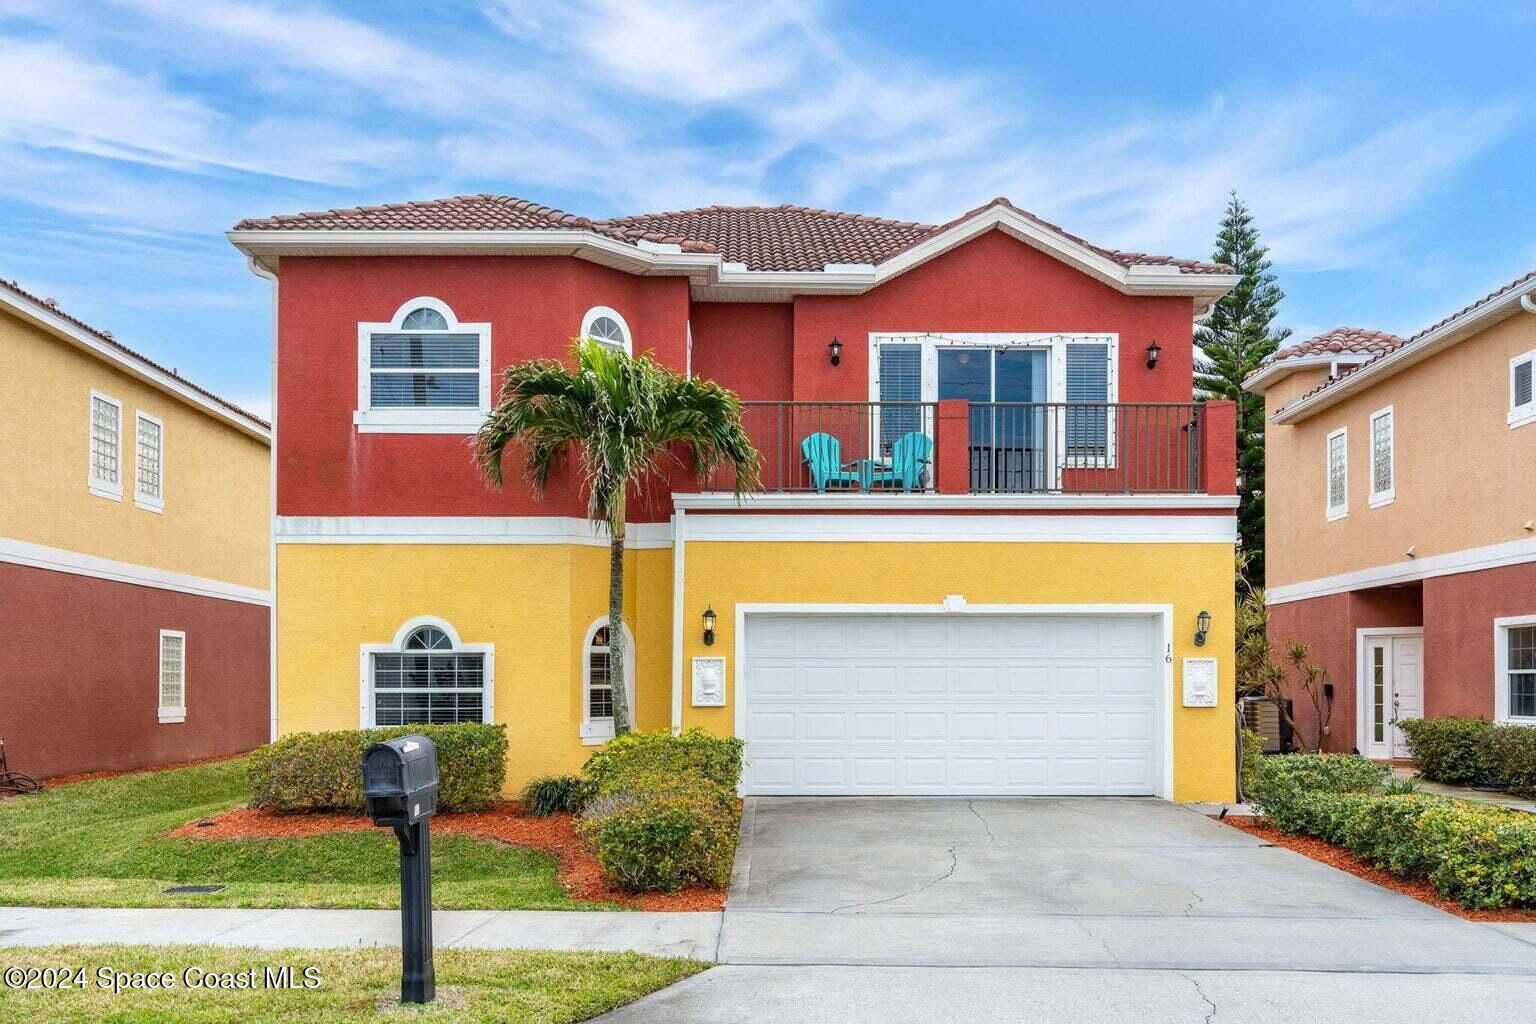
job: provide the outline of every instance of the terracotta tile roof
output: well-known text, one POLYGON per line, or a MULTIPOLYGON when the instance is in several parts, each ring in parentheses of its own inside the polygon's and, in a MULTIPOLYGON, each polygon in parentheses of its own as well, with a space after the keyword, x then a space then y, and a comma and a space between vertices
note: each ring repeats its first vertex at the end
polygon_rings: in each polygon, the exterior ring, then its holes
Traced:
POLYGON ((42 306, 65 321, 136 361, 147 365, 224 408, 270 430, 269 422, 205 389, 170 369, 117 341, 111 332, 95 328, 60 308, 55 300, 38 296, 20 287, 16 282, 0 279, 0 287, 34 304, 42 306))
POLYGON ((1447 324, 1483 306, 1536 279, 1536 271, 1531 271, 1449 316, 1422 330, 1413 336, 1409 341, 1414 341, 1443 327, 1447 324))
POLYGON ((1391 351, 1406 343, 1406 339, 1390 333, 1355 327, 1337 327, 1325 333, 1299 343, 1280 349, 1273 357, 1276 361, 1310 355, 1342 353, 1383 353, 1391 351))
POLYGON ((877 264, 993 206, 1002 205, 1126 267, 1134 264, 1172 266, 1191 273, 1231 273, 1224 265, 1105 248, 1088 243, 1000 197, 941 226, 796 206, 758 207, 721 206, 594 220, 512 197, 484 194, 418 202, 304 213, 241 221, 234 230, 489 230, 556 229, 587 230, 628 242, 645 241, 679 245, 684 251, 718 253, 725 261, 742 263, 753 271, 818 271, 828 264, 877 264))

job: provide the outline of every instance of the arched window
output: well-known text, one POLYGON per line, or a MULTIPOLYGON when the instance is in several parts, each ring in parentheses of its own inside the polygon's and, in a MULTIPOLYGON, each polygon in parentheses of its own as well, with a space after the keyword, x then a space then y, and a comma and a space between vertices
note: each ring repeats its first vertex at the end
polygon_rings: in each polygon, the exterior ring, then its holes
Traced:
POLYGON ((583 318, 580 337, 593 339, 604 345, 632 354, 632 341, 630 331, 623 317, 616 311, 608 307, 598 306, 589 310, 583 318))
POLYGON ((362 727, 492 721, 492 645, 462 643, 451 626, 439 619, 421 618, 404 624, 391 644, 364 645, 362 649, 364 689, 362 727))
POLYGON ((490 324, 460 323, 445 302, 425 296, 403 304, 388 323, 359 323, 359 365, 358 410, 353 419, 361 432, 473 432, 490 409, 490 324))
MULTIPOLYGON (((587 633, 583 648, 583 723, 580 736, 587 745, 599 744, 614 736, 613 700, 613 680, 610 668, 610 629, 607 617, 595 621, 587 633)), ((634 680, 635 676, 635 649, 633 635, 626 624, 623 631, 626 641, 624 679, 631 728, 635 726, 634 680)))

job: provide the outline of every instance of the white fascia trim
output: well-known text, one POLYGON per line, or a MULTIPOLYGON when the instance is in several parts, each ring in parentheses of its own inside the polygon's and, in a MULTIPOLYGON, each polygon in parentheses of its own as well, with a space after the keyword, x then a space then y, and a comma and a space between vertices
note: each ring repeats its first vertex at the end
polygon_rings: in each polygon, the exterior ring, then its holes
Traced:
POLYGON ((132 376, 270 445, 270 433, 267 427, 255 419, 240 415, 201 394, 157 368, 110 345, 71 323, 56 311, 25 299, 6 288, 0 287, 0 305, 24 320, 73 345, 86 351, 132 376))
POLYGON ((1244 390, 1257 394, 1262 394, 1279 381, 1300 370, 1339 365, 1356 366, 1375 358, 1375 353, 1320 353, 1311 355, 1275 359, 1250 375, 1243 383, 1244 390))
MULTIPOLYGON (((747 657, 746 622, 748 616, 795 615, 1067 615, 1107 615, 1154 616, 1159 619, 1165 651, 1162 659, 1162 684, 1159 688, 1159 712, 1162 718, 1161 739, 1161 780, 1157 796, 1170 800, 1173 792, 1173 697, 1174 691, 1173 604, 970 604, 960 595, 954 595, 934 604, 849 604, 739 603, 735 605, 734 677, 730 684, 730 699, 734 704, 734 736, 746 736, 747 701, 743 697, 741 683, 745 678, 747 657)), ((744 792, 739 785, 738 796, 744 792)))
POLYGON ((6 538, 0 538, 0 562, 13 564, 165 590, 264 606, 272 604, 270 591, 85 554, 6 538))
POLYGON ((1001 228, 1011 235, 1070 264, 1126 294, 1191 296, 1202 304, 1217 300, 1241 280, 1237 275, 1184 273, 1179 267, 1157 264, 1127 267, 1004 206, 992 206, 878 265, 830 265, 819 271, 748 271, 711 253, 661 252, 619 241, 593 231, 558 229, 503 230, 239 230, 225 235, 238 250, 258 259, 279 258, 284 254, 342 255, 405 251, 420 253, 492 253, 509 251, 580 256, 637 274, 681 274, 697 278, 696 285, 749 291, 762 289, 803 293, 859 293, 868 290, 992 228, 1001 228))
POLYGON ((1424 557, 1291 584, 1271 587, 1265 592, 1269 604, 1286 603, 1376 587, 1527 563, 1536 561, 1536 538, 1525 538, 1518 540, 1424 557))
POLYGON ((974 516, 815 514, 769 515, 740 514, 736 515, 694 515, 689 517, 688 543, 719 541, 791 542, 1062 543, 1205 543, 1234 544, 1237 538, 1235 516, 1102 516, 1082 515, 974 516))
POLYGON ((900 509, 914 511, 989 509, 1107 510, 1113 509, 1186 510, 1235 510, 1240 500, 1236 495, 1169 494, 1161 495, 941 494, 869 493, 846 494, 797 492, 749 494, 740 499, 728 492, 673 493, 674 507, 691 510, 752 509, 811 509, 836 511, 900 509))
MULTIPOLYGON (((408 517, 376 516, 277 516, 274 521, 274 540, 280 544, 564 544, 608 548, 607 533, 585 518, 554 516, 495 517, 491 516, 430 516, 408 517)), ((671 523, 635 523, 626 525, 625 547, 636 549, 671 547, 671 523)))
POLYGON ((1433 331, 1424 334, 1320 391, 1296 401, 1275 413, 1270 419, 1277 424, 1296 422, 1325 409, 1379 380, 1396 373, 1507 318, 1526 296, 1536 295, 1536 281, 1452 319, 1433 331))

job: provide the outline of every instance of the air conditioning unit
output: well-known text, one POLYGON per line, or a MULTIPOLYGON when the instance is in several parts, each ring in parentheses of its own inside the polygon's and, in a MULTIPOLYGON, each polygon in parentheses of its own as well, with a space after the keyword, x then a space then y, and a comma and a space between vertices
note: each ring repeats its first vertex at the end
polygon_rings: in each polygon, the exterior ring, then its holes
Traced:
MULTIPOLYGON (((1248 697, 1241 700, 1241 709, 1245 727, 1263 737, 1263 752, 1267 754, 1291 752, 1293 745, 1292 730, 1273 701, 1263 697, 1248 697)), ((1291 713, 1292 701, 1286 700, 1286 712, 1291 713)))

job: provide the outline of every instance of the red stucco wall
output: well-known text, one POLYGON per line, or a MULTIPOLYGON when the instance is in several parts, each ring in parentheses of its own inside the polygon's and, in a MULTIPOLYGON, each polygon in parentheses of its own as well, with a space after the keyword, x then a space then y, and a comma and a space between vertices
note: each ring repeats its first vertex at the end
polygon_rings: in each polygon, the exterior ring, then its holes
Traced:
MULTIPOLYGON (((1356 747, 1356 630, 1362 628, 1427 625, 1420 611, 1420 595, 1416 586, 1358 591, 1271 606, 1268 633, 1273 649, 1273 660, 1287 669, 1295 703, 1294 712, 1305 736, 1312 736, 1317 720, 1310 701, 1293 685, 1298 674, 1283 660, 1293 641, 1305 641, 1311 646, 1311 660, 1326 672, 1326 679, 1334 684, 1334 703, 1324 750, 1347 753, 1356 747)), ((1426 659, 1430 642, 1426 626, 1426 659)), ((1426 702, 1430 686, 1426 672, 1426 702)))
POLYGON ((12 770, 42 777, 86 771, 133 768, 247 751, 266 741, 269 733, 269 608, 9 564, 0 564, 0 617, 23 643, 11 643, 0 678, 0 731, 12 770), (181 724, 158 723, 158 647, 161 628, 186 632, 186 720, 181 724))
POLYGON ((793 306, 788 303, 695 303, 692 308, 693 372, 697 376, 715 381, 733 390, 745 401, 784 401, 792 394, 793 366, 793 306))
POLYGON ((1536 562, 1435 578, 1424 581, 1426 716, 1463 715, 1492 718, 1494 714, 1494 618, 1536 614, 1536 562))

